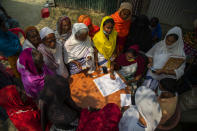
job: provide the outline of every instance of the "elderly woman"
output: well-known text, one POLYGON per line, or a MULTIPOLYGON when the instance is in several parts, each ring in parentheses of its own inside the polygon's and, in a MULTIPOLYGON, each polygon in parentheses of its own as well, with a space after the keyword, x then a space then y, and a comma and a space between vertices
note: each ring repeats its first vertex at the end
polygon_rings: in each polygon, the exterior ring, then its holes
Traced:
POLYGON ((96 33, 93 39, 94 44, 95 48, 95 56, 96 67, 98 68, 100 66, 107 66, 109 69, 111 61, 113 61, 115 57, 116 49, 117 32, 115 31, 114 26, 114 20, 109 16, 105 16, 107 17, 104 17, 101 23, 100 30, 98 33, 96 33))
POLYGON ((88 67, 89 69, 90 67, 89 73, 91 73, 94 69, 94 51, 93 49, 91 40, 88 35, 88 28, 85 24, 81 23, 75 23, 73 26, 72 33, 71 37, 65 42, 64 47, 64 56, 68 56, 66 57, 64 57, 64 61, 69 64, 69 69, 71 74, 74 74, 79 73, 83 69, 88 67))
POLYGON ((115 23, 115 28, 118 33, 118 36, 117 41, 118 47, 117 49, 118 53, 122 52, 126 41, 127 36, 129 32, 131 22, 132 10, 132 5, 128 2, 125 2, 121 3, 119 10, 110 16, 113 18, 113 19, 115 23))
POLYGON ((9 31, 8 30, 5 24, 5 22, 0 16, 0 54, 8 58, 8 61, 12 69, 15 76, 15 77, 20 78, 20 75, 17 70, 16 63, 17 60, 19 55, 22 50, 22 48, 20 44, 19 38, 16 35, 9 31))
POLYGON ((56 41, 62 44, 63 46, 65 42, 69 37, 70 37, 72 32, 71 27, 71 21, 69 17, 65 16, 59 18, 57 23, 56 25, 56 29, 55 33, 56 41))
POLYGON ((100 28, 96 25, 92 24, 92 22, 91 18, 87 15, 81 15, 78 19, 78 23, 83 23, 88 27, 89 31, 89 35, 92 39, 97 32, 98 32, 100 28))
POLYGON ((154 47, 149 50, 146 54, 149 59, 149 63, 148 67, 150 68, 147 74, 147 81, 146 81, 144 81, 150 83, 147 85, 153 89, 155 89, 158 84, 157 80, 160 80, 164 78, 168 78, 179 79, 184 73, 185 63, 184 63, 178 68, 174 70, 166 70, 162 69, 165 64, 171 55, 172 56, 181 57, 185 58, 185 54, 183 49, 184 47, 184 45, 182 37, 182 33, 181 28, 177 27, 175 27, 168 31, 168 32, 165 37, 165 39, 156 44, 154 47), (152 81, 150 82, 149 82, 148 81, 152 81))
POLYGON ((53 74, 53 72, 47 68, 43 61, 43 57, 41 53, 36 50, 31 48, 26 48, 28 49, 23 50, 23 52, 21 53, 17 62, 17 68, 20 73, 21 73, 21 77, 24 87, 26 94, 31 97, 35 99, 36 98, 37 98, 38 93, 43 89, 44 85, 44 77, 49 74, 53 74))
POLYGON ((30 26, 26 28, 25 33, 26 38, 23 45, 23 50, 27 48, 32 48, 37 49, 37 48, 41 42, 40 34, 39 33, 36 27, 32 26, 30 26))
POLYGON ((61 43, 57 42, 56 41, 55 35, 53 30, 47 27, 43 27, 45 28, 41 29, 40 34, 41 38, 43 43, 39 45, 38 49, 42 54, 44 59, 44 63, 54 72, 55 72, 59 75, 64 76, 62 77, 67 78, 69 75, 66 67, 63 60, 63 45, 61 43))

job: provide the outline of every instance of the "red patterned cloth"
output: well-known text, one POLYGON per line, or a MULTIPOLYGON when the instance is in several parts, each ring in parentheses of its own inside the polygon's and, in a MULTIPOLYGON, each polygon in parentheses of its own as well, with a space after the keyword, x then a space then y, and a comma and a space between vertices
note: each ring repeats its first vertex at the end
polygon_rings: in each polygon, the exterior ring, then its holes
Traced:
POLYGON ((0 90, 0 106, 4 108, 6 111, 10 119, 18 130, 19 131, 42 131, 41 126, 40 117, 40 113, 31 99, 29 97, 28 99, 25 103, 21 100, 20 95, 17 91, 14 85, 9 85, 11 86, 7 86, 1 89, 0 90))
MULTIPOLYGON (((184 45, 184 50, 187 57, 192 58, 197 57, 197 49, 194 48, 185 42, 184 45)), ((194 60, 194 64, 197 64, 197 60, 194 60)))
POLYGON ((109 104, 108 104, 102 109, 98 111, 92 112, 88 111, 88 109, 83 109, 83 112, 82 110, 81 115, 79 123, 77 130, 78 131, 119 131, 118 124, 120 120, 121 116, 121 112, 119 108, 116 104, 111 103, 109 104))

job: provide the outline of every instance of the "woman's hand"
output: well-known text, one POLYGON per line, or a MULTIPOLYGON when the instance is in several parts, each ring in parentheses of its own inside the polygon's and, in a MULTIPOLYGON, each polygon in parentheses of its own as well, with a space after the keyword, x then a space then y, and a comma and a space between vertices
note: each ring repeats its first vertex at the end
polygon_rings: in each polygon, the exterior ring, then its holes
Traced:
POLYGON ((148 57, 149 64, 146 66, 150 69, 153 65, 153 58, 152 57, 148 57))
POLYGON ((110 78, 113 80, 117 79, 116 78, 114 74, 112 73, 110 73, 110 78))
POLYGON ((155 74, 159 75, 164 73, 166 72, 162 69, 157 69, 155 72, 155 74))
POLYGON ((150 63, 147 65, 148 69, 150 69, 153 65, 153 63, 150 63))
POLYGON ((82 66, 80 62, 74 60, 74 61, 71 62, 75 64, 76 64, 77 67, 81 70, 82 70, 82 66))
POLYGON ((87 61, 92 60, 92 58, 93 57, 89 56, 87 57, 87 61))

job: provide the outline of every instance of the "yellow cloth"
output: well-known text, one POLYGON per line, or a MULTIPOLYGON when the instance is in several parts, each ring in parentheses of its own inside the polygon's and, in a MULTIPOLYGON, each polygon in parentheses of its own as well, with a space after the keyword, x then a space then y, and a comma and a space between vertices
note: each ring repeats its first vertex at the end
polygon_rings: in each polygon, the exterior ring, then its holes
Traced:
POLYGON ((100 31, 96 33, 94 37, 93 36, 93 41, 95 46, 99 52, 100 53, 103 55, 106 60, 108 60, 108 68, 110 65, 110 59, 112 56, 116 47, 117 32, 116 32, 114 28, 109 36, 109 39, 107 38, 103 32, 103 26, 104 22, 108 19, 113 19, 109 16, 105 16, 102 20, 100 28, 100 31))
POLYGON ((8 61, 11 67, 11 69, 12 69, 14 74, 16 78, 20 78, 20 75, 18 71, 17 70, 17 66, 16 65, 18 57, 19 56, 13 55, 15 56, 10 56, 8 57, 8 61))

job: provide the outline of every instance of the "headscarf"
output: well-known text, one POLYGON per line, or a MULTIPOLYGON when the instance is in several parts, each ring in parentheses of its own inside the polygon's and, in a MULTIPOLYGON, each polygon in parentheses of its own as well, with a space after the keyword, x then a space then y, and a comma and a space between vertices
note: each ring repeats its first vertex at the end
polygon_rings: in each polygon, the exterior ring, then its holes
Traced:
POLYGON ((30 31, 34 30, 38 31, 36 27, 34 26, 29 26, 25 29, 24 34, 25 32, 25 36, 27 36, 27 33, 30 31))
POLYGON ((126 53, 122 54, 115 59, 115 61, 118 65, 123 66, 128 66, 132 64, 137 63, 137 70, 135 74, 137 76, 142 74, 145 68, 145 61, 143 57, 141 55, 140 57, 139 50, 139 46, 137 45, 133 45, 128 48, 130 49, 134 49, 136 51, 137 55, 135 61, 129 62, 126 58, 126 54, 124 54, 126 53))
POLYGON ((162 114, 159 103, 158 104, 157 98, 155 92, 151 90, 151 89, 144 86, 142 86, 138 88, 135 95, 135 100, 136 106, 133 105, 128 109, 124 112, 123 116, 120 121, 119 126, 119 130, 124 131, 154 131, 158 125, 161 119, 162 115, 162 114), (143 127, 139 121, 140 115, 143 117, 146 123, 146 127, 143 127))
MULTIPOLYGON (((146 54, 146 56, 154 58, 153 59, 153 66, 155 69, 159 69, 163 68, 163 67, 167 61, 170 56, 172 56, 183 57, 185 60, 184 43, 182 37, 182 33, 181 28, 176 26, 169 30, 165 37, 165 39, 156 44, 155 45, 155 46, 150 49, 146 54), (178 40, 176 42, 169 46, 166 45, 166 37, 170 34, 174 34, 178 35, 178 40)), ((183 63, 179 68, 174 70, 176 74, 176 76, 172 75, 161 74, 159 75, 153 74, 152 72, 148 72, 149 75, 155 79, 160 80, 164 78, 168 78, 179 79, 184 73, 185 63, 183 63)))
MULTIPOLYGON (((26 38, 23 44, 23 50, 27 48, 32 48, 36 49, 36 47, 27 39, 26 38)), ((30 26, 26 28, 24 32, 25 32, 25 37, 27 37, 27 33, 30 31, 34 30, 38 31, 37 28, 34 26, 30 26)), ((40 32, 38 32, 38 33, 39 33, 40 32)))
POLYGON ((155 51, 159 51, 160 52, 162 50, 168 52, 172 53, 170 54, 176 56, 185 57, 185 54, 183 48, 184 48, 184 44, 182 36, 182 32, 181 28, 176 26, 177 27, 174 27, 168 31, 164 39, 164 40, 161 41, 154 46, 151 50, 146 53, 147 56, 152 57, 154 57, 151 55, 153 55, 155 51), (174 34, 178 35, 179 38, 178 39, 176 42, 169 46, 166 45, 166 37, 170 34, 174 34), (153 49, 153 48, 157 48, 158 49, 153 49))
POLYGON ((60 39, 63 39, 62 43, 63 41, 63 43, 69 38, 71 34, 71 30, 64 34, 60 33, 63 31, 61 31, 62 23, 64 20, 68 20, 70 23, 71 25, 71 21, 70 18, 66 16, 62 16, 61 18, 60 16, 56 24, 56 29, 55 34, 57 41, 60 41, 60 39))
POLYGON ((18 70, 21 74, 22 80, 25 90, 27 94, 28 95, 34 98, 37 97, 38 92, 43 88, 44 84, 44 77, 48 74, 53 74, 44 64, 43 69, 43 73, 41 74, 38 73, 32 57, 32 48, 28 48, 22 51, 24 52, 21 53, 17 62, 17 68, 18 70))
POLYGON ((111 18, 110 16, 105 16, 102 20, 100 28, 100 31, 94 35, 96 36, 93 37, 93 41, 95 46, 99 52, 100 53, 104 56, 104 58, 108 60, 108 65, 110 65, 110 58, 111 58, 113 53, 114 53, 116 47, 117 33, 114 28, 109 36, 109 39, 107 39, 107 38, 103 32, 103 26, 104 22, 108 19, 112 19, 111 18))
POLYGON ((176 27, 173 28, 168 31, 166 35, 164 40, 162 41, 164 45, 167 49, 167 50, 171 52, 175 55, 180 56, 185 56, 184 49, 183 51, 184 45, 184 44, 182 36, 182 32, 181 28, 176 26, 176 27), (165 42, 166 42, 166 37, 170 34, 177 34, 179 38, 178 39, 176 42, 169 46, 167 46, 165 42))
POLYGON ((115 23, 115 28, 118 33, 118 36, 122 37, 126 37, 128 35, 130 27, 131 21, 131 15, 127 20, 123 20, 120 16, 120 12, 124 9, 128 9, 131 13, 132 15, 132 5, 128 2, 123 2, 123 4, 122 2, 118 11, 117 11, 113 14, 111 16, 113 19, 115 23))
POLYGON ((89 31, 89 35, 92 39, 93 38, 95 34, 99 31, 100 28, 97 26, 93 24, 92 25, 92 21, 91 18, 87 15, 82 15, 78 18, 78 22, 81 23, 83 23, 87 26, 91 26, 92 27, 89 31))
POLYGON ((75 36, 77 32, 83 29, 86 29, 88 32, 88 28, 85 24, 81 23, 75 23, 73 26, 72 30, 72 34, 69 39, 65 42, 64 47, 68 56, 68 59, 65 59, 65 62, 68 63, 72 61, 73 60, 77 60, 85 57, 86 58, 88 56, 92 56, 93 58, 93 49, 92 47, 90 38, 88 36, 86 40, 82 42, 82 41, 77 40, 75 36))
POLYGON ((136 92, 135 97, 136 106, 141 115, 145 120, 147 124, 147 131, 151 131, 155 130, 158 125, 160 121, 162 116, 162 112, 156 96, 155 92, 151 90, 151 89, 144 86, 140 87, 139 87, 136 92))
POLYGON ((40 35, 41 39, 43 39, 48 35, 52 33, 54 33, 54 31, 48 27, 45 27, 40 30, 40 35))
POLYGON ((119 9, 119 12, 123 10, 123 9, 127 9, 128 10, 132 13, 132 7, 131 3, 127 2, 122 2, 119 9))

